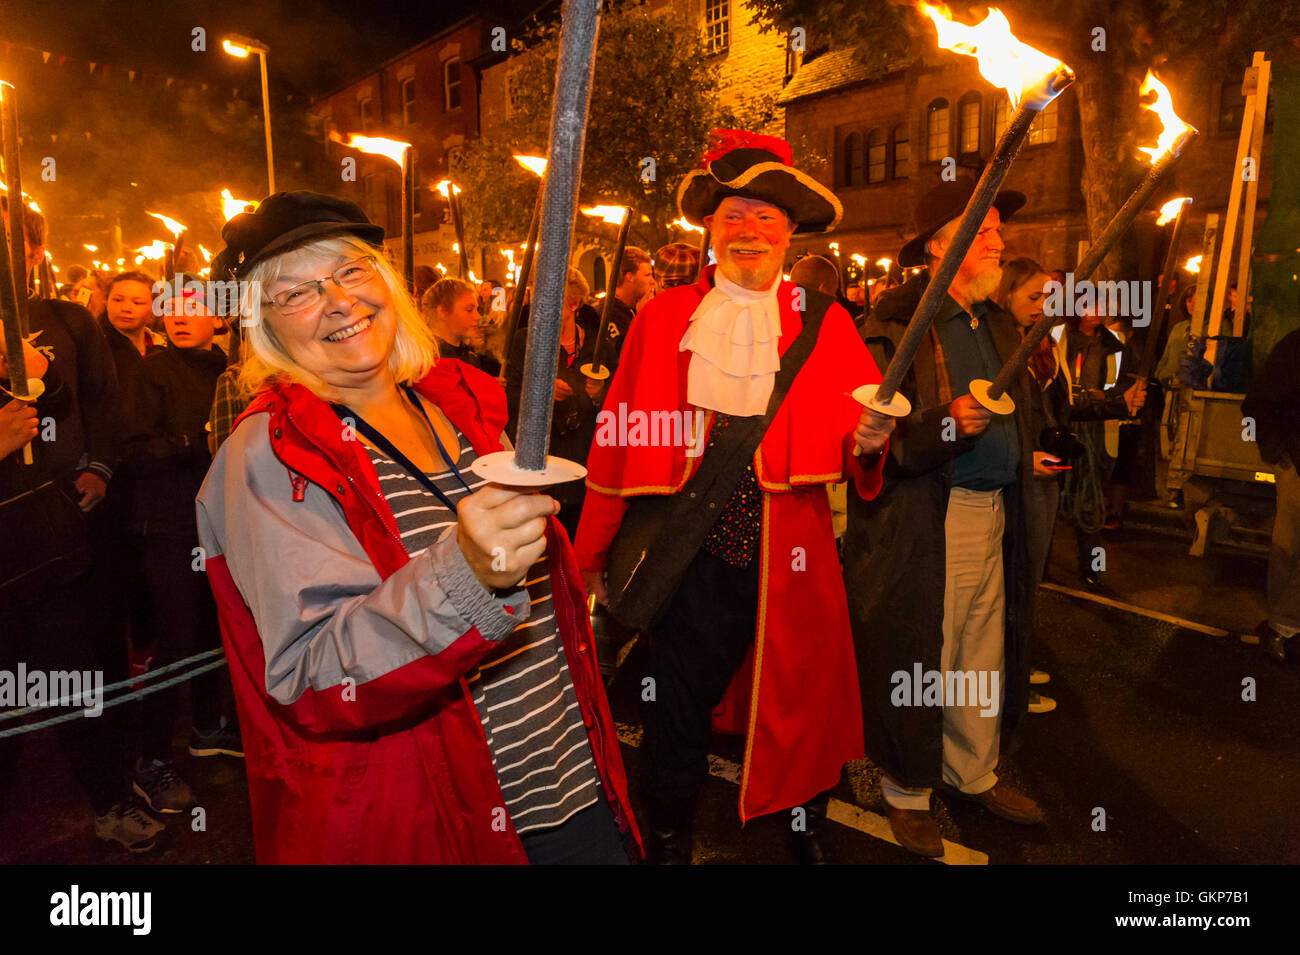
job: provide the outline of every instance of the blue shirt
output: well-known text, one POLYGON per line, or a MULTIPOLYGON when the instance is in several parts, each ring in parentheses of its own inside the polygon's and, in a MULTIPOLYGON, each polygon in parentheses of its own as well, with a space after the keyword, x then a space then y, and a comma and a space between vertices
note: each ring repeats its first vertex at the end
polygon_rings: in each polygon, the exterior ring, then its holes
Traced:
MULTIPOLYGON (((969 314, 950 296, 946 296, 934 323, 945 354, 954 395, 968 394, 970 382, 975 379, 993 380, 1002 366, 987 321, 987 305, 983 302, 975 303, 969 314)), ((953 485, 972 490, 987 491, 999 489, 1015 482, 1019 476, 1020 453, 1019 438, 1013 415, 995 415, 973 449, 957 457, 954 462, 953 485)))

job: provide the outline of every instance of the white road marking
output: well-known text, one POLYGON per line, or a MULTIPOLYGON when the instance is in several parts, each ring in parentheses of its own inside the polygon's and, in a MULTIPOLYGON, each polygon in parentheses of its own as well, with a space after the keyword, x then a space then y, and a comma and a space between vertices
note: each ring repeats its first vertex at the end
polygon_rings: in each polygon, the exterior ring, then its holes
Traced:
POLYGON ((1049 582, 1044 582, 1038 585, 1042 588, 1129 612, 1216 637, 1228 636, 1230 631, 1195 622, 1182 618, 1084 591, 1078 590, 1049 582))
MULTIPOLYGON (((828 807, 827 816, 830 820, 867 835, 897 845, 888 821, 884 816, 832 797, 828 807)), ((986 854, 943 839, 945 855, 933 861, 951 865, 988 865, 988 858, 986 854)), ((741 765, 711 754, 708 758, 710 775, 739 786, 741 765)), ((616 726, 620 742, 637 749, 642 739, 642 731, 640 727, 618 722, 616 726)))

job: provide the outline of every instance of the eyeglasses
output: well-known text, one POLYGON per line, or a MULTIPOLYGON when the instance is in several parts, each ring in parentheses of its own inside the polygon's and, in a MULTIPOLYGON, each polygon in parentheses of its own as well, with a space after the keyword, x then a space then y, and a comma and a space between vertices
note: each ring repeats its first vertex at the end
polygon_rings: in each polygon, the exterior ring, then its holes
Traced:
POLYGON ((378 272, 374 256, 365 256, 346 263, 328 276, 298 284, 271 297, 271 301, 283 315, 292 315, 315 307, 325 298, 324 281, 333 280, 340 288, 347 289, 357 287, 375 278, 378 272))

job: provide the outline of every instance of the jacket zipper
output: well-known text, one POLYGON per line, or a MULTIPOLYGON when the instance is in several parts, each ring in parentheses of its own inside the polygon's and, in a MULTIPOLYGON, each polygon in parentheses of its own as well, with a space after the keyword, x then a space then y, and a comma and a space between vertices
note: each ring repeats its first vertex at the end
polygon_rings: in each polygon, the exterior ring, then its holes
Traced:
MULTIPOLYGON (((286 408, 285 417, 306 440, 325 455, 335 467, 337 472, 345 477, 350 485, 355 489, 355 480, 346 470, 334 455, 297 424, 290 411, 286 408)), ((379 521, 381 525, 393 540, 405 549, 399 534, 389 529, 387 523, 383 520, 383 516, 368 494, 358 494, 357 496, 364 500, 379 521)))

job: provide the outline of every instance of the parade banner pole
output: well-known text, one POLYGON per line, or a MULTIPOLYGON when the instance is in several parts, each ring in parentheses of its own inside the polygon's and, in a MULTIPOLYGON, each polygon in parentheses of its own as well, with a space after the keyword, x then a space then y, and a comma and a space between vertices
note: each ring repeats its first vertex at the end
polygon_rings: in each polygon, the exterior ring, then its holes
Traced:
POLYGON ((563 0, 560 42, 541 217, 535 298, 530 313, 515 449, 478 457, 471 469, 481 477, 506 486, 540 486, 584 478, 587 469, 576 463, 548 455, 557 361, 571 240, 578 198, 601 0, 563 0))
MULTIPOLYGON (((1161 144, 1170 139, 1160 151, 1145 149, 1152 157, 1152 164, 1146 176, 1102 231, 1074 272, 1076 282, 1087 280, 1117 241, 1128 229, 1180 157, 1183 148, 1199 134, 1197 130, 1179 120, 1170 107, 1168 116, 1181 125, 1181 129, 1164 117, 1165 131, 1161 136, 1161 144)), ((998 414, 1009 414, 1014 408, 1014 402, 1005 393, 1016 372, 1025 365, 1038 345, 1061 316, 1054 314, 1055 309, 1046 309, 1044 315, 1028 331, 1018 347, 991 382, 977 379, 971 382, 971 393, 981 405, 998 414)), ((1144 91, 1154 78, 1149 74, 1144 91)))
POLYGON ((1145 381, 1150 378, 1159 353, 1159 340, 1165 325, 1165 315, 1169 294, 1176 278, 1177 256, 1187 219, 1185 211, 1192 202, 1192 198, 1182 198, 1171 201, 1177 203, 1168 247, 1164 261, 1160 283, 1150 325, 1147 331, 1136 380, 1145 381))
POLYGON ((514 155, 515 160, 540 178, 519 273, 516 282, 515 294, 508 314, 501 375, 505 376, 512 353, 513 345, 521 316, 527 287, 531 276, 544 196, 544 179, 546 160, 540 157, 514 155))
POLYGON ((872 411, 902 418, 911 412, 911 404, 897 391, 932 323, 938 309, 987 214, 1031 126, 1041 110, 1074 82, 1074 73, 1068 66, 1018 41, 1011 33, 1009 25, 1002 13, 992 9, 983 23, 973 27, 955 23, 937 8, 922 3, 922 11, 935 22, 940 47, 979 58, 982 76, 1006 90, 1017 106, 961 216, 957 228, 918 305, 879 384, 861 386, 851 396, 872 411))
POLYGON ((588 378, 595 380, 604 380, 610 376, 610 371, 601 362, 601 354, 608 326, 612 318, 615 290, 621 277, 621 267, 627 243, 634 211, 626 207, 599 207, 589 210, 582 210, 584 214, 604 216, 607 222, 614 221, 611 210, 621 211, 622 217, 617 239, 612 269, 607 272, 606 292, 600 325, 595 341, 591 363, 582 365, 580 371, 588 378))
MULTIPOLYGON (((21 183, 16 94, 12 85, 0 82, 0 145, 3 151, 8 202, 10 240, 6 244, 0 265, 0 315, 3 319, 11 397, 25 401, 35 401, 43 393, 44 385, 41 379, 28 379, 23 346, 27 329, 26 298, 26 261, 23 193, 21 183)), ((21 459, 26 466, 34 463, 30 442, 23 447, 21 459)))

